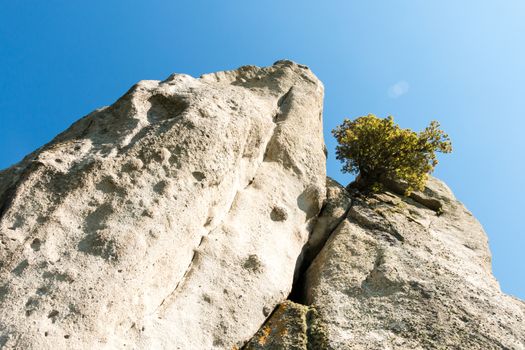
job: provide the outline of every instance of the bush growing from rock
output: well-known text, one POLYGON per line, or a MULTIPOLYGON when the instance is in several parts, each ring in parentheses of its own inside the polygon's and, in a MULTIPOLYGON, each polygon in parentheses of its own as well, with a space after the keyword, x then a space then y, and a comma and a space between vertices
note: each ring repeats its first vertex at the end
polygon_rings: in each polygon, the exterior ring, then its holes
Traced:
POLYGON ((343 163, 342 172, 359 174, 353 185, 360 189, 369 189, 376 191, 382 189, 382 185, 386 180, 403 181, 407 184, 407 194, 414 190, 422 190, 428 177, 438 162, 435 152, 450 153, 452 148, 449 136, 439 129, 438 121, 432 121, 429 126, 419 133, 415 132, 410 129, 401 129, 394 121, 392 117, 382 118, 370 114, 353 120, 345 119, 343 123, 332 131, 339 144, 336 148, 336 158, 343 163))

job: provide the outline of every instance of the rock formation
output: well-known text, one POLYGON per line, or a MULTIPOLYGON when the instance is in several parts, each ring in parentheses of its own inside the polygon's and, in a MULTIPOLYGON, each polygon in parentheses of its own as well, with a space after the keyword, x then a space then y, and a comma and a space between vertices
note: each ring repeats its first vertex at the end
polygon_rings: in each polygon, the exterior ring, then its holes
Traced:
POLYGON ((328 181, 327 204, 320 214, 315 232, 319 232, 315 241, 326 241, 294 288, 293 298, 310 310, 315 310, 315 316, 307 318, 288 313, 286 318, 276 311, 261 330, 267 337, 261 337, 261 331, 251 340, 249 349, 423 349, 525 349, 525 303, 502 293, 491 271, 491 259, 486 235, 478 222, 453 195, 449 188, 439 180, 431 178, 423 192, 415 192, 406 198, 401 184, 389 184, 391 189, 379 194, 365 195, 345 188, 333 181, 328 181), (302 329, 292 329, 290 324, 306 324, 302 329), (275 330, 287 329, 286 337, 275 330))
POLYGON ((185 75, 173 75, 164 81, 141 81, 111 106, 96 111, 80 120, 52 141, 0 175, 0 282, 0 344, 9 349, 203 349, 240 347, 254 334, 274 307, 290 294, 296 262, 325 196, 325 159, 321 117, 323 86, 306 67, 283 60, 268 68, 246 67, 233 71, 206 75, 198 79, 185 75))
POLYGON ((525 349, 525 303, 501 293, 491 271, 487 239, 480 225, 441 182, 432 178, 424 192, 404 198, 401 184, 391 184, 385 193, 365 196, 326 178, 322 118, 323 86, 307 67, 284 60, 265 68, 249 66, 194 78, 176 73, 164 81, 141 81, 111 106, 93 112, 12 167, 0 172, 0 349, 232 349, 525 349))

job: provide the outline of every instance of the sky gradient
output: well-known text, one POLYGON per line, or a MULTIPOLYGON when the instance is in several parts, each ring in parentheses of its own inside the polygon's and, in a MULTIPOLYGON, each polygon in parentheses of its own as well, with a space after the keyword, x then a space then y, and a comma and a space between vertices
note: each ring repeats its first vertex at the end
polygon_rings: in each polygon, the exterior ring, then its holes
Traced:
POLYGON ((112 103, 140 79, 162 80, 175 72, 198 76, 204 73, 235 68, 249 64, 264 66, 284 57, 308 65, 324 83, 326 91, 324 115, 325 137, 329 151, 328 174, 345 185, 352 177, 341 173, 334 155, 335 142, 329 132, 344 119, 372 113, 382 117, 390 115, 403 127, 421 130, 432 120, 437 119, 453 141, 454 153, 442 156, 434 175, 444 180, 482 223, 489 236, 494 272, 504 291, 525 300, 525 237, 521 218, 525 191, 524 172, 525 136, 525 2, 518 0, 500 2, 484 0, 445 1, 323 1, 283 1, 269 0, 262 2, 232 1, 149 1, 123 0, 78 2, 49 0, 45 1, 4 1, 0 3, 0 168, 5 168, 50 140, 74 121, 98 107, 112 103))

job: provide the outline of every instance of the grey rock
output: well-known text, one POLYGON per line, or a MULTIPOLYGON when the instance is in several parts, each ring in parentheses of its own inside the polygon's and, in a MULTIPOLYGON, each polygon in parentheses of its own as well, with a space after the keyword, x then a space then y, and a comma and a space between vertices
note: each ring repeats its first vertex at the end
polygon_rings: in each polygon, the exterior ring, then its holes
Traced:
POLYGON ((347 193, 352 205, 347 218, 332 232, 328 241, 307 271, 304 284, 305 304, 314 306, 319 310, 320 322, 326 331, 329 349, 525 349, 525 303, 502 293, 491 271, 491 259, 486 235, 477 220, 453 195, 449 188, 439 180, 431 178, 423 192, 416 192, 408 198, 390 191, 366 197, 347 193))

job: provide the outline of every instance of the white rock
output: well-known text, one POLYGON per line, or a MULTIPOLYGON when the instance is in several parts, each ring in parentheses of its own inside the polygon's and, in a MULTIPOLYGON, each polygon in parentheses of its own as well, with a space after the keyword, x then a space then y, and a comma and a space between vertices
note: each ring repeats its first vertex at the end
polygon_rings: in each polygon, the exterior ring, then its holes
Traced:
POLYGON ((291 289, 296 261, 309 234, 310 223, 320 210, 325 194, 325 160, 321 118, 323 86, 307 68, 288 61, 281 61, 268 68, 249 67, 206 75, 198 79, 176 73, 163 82, 143 80, 111 106, 96 111, 78 121, 47 145, 29 155, 20 163, 0 174, 0 348, 15 349, 228 349, 240 346, 254 334, 267 317, 263 314, 286 298, 291 289), (279 212, 278 221, 270 215, 275 209, 279 212))

